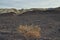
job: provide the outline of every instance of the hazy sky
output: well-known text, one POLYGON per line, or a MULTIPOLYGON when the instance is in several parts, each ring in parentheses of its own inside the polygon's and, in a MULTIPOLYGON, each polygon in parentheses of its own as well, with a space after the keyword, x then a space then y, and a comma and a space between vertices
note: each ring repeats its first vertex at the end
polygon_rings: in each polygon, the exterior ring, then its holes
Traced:
POLYGON ((60 5, 60 0, 0 0, 0 8, 46 8, 55 7, 59 7, 60 5))

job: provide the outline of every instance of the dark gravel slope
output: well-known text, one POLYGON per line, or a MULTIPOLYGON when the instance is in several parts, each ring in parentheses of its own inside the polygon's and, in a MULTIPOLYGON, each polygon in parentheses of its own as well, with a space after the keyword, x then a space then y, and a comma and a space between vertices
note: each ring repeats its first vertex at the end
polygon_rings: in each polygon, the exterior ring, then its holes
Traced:
MULTIPOLYGON (((42 34, 41 35, 41 39, 39 40, 60 40, 60 14, 59 13, 53 14, 55 13, 50 13, 52 14, 45 12, 46 13, 42 12, 37 12, 39 13, 35 12, 27 12, 27 13, 13 16, 3 16, 1 17, 0 15, 0 40, 27 40, 24 38, 25 37, 18 33, 20 32, 17 32, 17 27, 20 25, 27 25, 25 24, 29 25, 33 24, 34 25, 39 25, 41 28, 42 34)), ((31 38, 31 40, 32 40, 32 39, 31 38)))

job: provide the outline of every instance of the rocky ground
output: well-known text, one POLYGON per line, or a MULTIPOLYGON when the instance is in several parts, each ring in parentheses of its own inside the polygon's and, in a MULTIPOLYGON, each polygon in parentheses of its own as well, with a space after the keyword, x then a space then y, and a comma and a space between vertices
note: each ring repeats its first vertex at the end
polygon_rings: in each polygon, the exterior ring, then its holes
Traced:
MULTIPOLYGON (((25 24, 29 25, 33 24, 34 25, 39 25, 41 28, 41 38, 38 40, 60 40, 60 14, 59 13, 55 13, 54 15, 54 13, 42 12, 37 12, 39 13, 35 12, 27 12, 24 14, 17 15, 11 16, 5 16, 7 15, 3 16, 0 16, 0 40, 26 40, 26 38, 20 34, 17 30, 17 29, 19 26, 20 25, 27 25, 25 24)), ((34 39, 29 39, 32 40, 34 39)))

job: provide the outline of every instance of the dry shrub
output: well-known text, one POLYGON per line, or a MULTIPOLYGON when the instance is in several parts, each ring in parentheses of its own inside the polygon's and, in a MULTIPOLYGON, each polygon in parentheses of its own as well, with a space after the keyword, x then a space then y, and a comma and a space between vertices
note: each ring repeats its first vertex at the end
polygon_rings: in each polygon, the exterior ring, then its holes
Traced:
POLYGON ((30 37, 28 38, 37 38, 37 39, 41 37, 41 31, 40 27, 36 26, 38 25, 34 26, 30 25, 32 26, 22 25, 20 25, 18 29, 19 32, 22 33, 26 38, 30 37))

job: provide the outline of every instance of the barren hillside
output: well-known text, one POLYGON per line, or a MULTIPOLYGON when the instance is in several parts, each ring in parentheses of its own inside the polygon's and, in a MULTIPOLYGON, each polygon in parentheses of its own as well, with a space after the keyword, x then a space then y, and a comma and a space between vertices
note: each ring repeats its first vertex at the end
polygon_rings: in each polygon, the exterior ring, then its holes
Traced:
MULTIPOLYGON (((7 14, 9 13, 5 14, 0 14, 0 40, 26 40, 26 38, 20 34, 17 30, 17 28, 21 25, 26 25, 30 26, 31 25, 35 26, 38 25, 41 29, 41 36, 39 40, 60 40, 60 10, 56 10, 58 9, 54 10, 56 9, 50 10, 51 9, 44 11, 38 10, 28 11, 18 15, 14 13, 14 15, 12 14, 7 14), (11 16, 6 16, 8 15, 13 15, 11 16)), ((30 40, 36 40, 32 38, 31 38, 30 40)))

